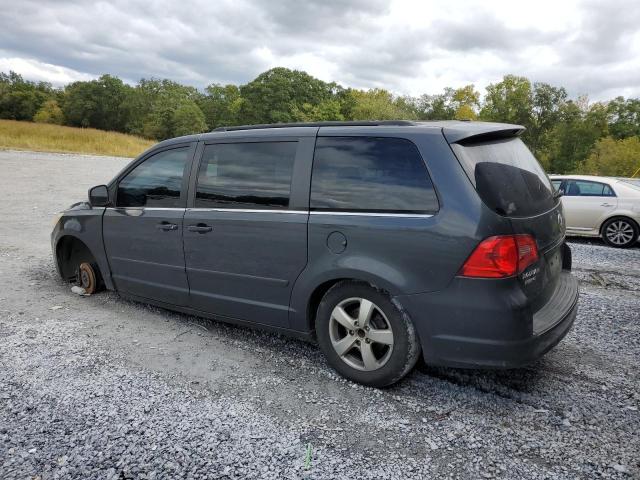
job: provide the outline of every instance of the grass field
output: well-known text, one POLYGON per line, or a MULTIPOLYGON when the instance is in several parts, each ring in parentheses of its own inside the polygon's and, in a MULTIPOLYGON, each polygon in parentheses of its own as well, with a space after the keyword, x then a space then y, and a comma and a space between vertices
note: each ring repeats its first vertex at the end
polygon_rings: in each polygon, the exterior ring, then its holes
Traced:
POLYGON ((8 120, 0 120, 0 149, 11 149, 56 152, 68 152, 103 155, 130 157, 135 157, 156 142, 134 136, 115 132, 110 132, 86 128, 81 128, 8 120))

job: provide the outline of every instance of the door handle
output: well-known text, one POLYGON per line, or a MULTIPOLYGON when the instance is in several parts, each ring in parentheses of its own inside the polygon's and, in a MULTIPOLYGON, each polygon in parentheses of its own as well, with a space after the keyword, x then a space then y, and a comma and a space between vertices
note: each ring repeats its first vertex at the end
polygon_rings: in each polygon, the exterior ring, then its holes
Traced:
POLYGON ((156 226, 157 229, 165 231, 170 231, 177 230, 179 225, 164 221, 159 223, 156 226))
POLYGON ((615 205, 611 204, 604 202, 606 203, 602 203, 601 206, 606 207, 611 207, 615 205))
POLYGON ((212 227, 202 223, 200 223, 196 225, 189 225, 186 229, 191 232, 196 232, 202 234, 212 231, 212 227))

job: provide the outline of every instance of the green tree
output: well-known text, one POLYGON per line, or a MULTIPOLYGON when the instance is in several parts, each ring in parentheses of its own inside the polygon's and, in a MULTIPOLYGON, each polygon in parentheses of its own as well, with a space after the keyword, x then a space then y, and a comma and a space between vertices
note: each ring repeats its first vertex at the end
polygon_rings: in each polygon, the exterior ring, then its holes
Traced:
POLYGON ((247 84, 240 87, 240 92, 244 100, 240 109, 240 118, 243 123, 283 123, 295 121, 294 112, 299 111, 304 104, 317 105, 323 101, 330 99, 336 92, 336 85, 326 83, 301 71, 278 67, 264 72, 247 84))
POLYGON ((202 111, 194 101, 187 99, 180 103, 173 113, 173 129, 172 136, 179 136, 203 132, 207 130, 207 123, 204 115, 202 111))
POLYGON ((127 132, 128 115, 130 111, 125 104, 132 87, 125 84, 118 78, 104 74, 98 80, 74 82, 66 87, 62 107, 67 123, 72 126, 89 127, 105 130, 127 132))
POLYGON ((48 83, 26 81, 17 73, 10 71, 9 74, 0 73, 0 118, 18 120, 32 120, 35 114, 46 100, 55 97, 56 93, 48 83))
POLYGON ((568 101, 560 110, 560 120, 552 132, 552 139, 547 152, 541 160, 550 172, 557 173, 563 173, 580 172, 587 157, 598 140, 607 134, 607 115, 606 106, 600 103, 590 105, 586 97, 581 97, 576 101, 568 101))
POLYGON ((458 120, 474 120, 478 117, 477 110, 480 105, 480 93, 476 91, 473 84, 454 90, 452 97, 452 105, 455 110, 454 118, 458 120))
POLYGON ((594 149, 587 159, 583 170, 586 173, 595 175, 616 176, 631 177, 640 167, 640 138, 636 136, 632 136, 624 139, 616 139, 612 137, 601 138, 595 145, 594 149))
POLYGON ((453 100, 455 90, 451 88, 445 88, 443 94, 429 95, 425 94, 418 98, 416 102, 417 115, 420 120, 450 120, 455 118, 456 110, 453 100))
POLYGON ((475 86, 471 84, 457 89, 449 88, 445 88, 442 94, 428 95, 426 94, 414 100, 413 103, 417 118, 421 120, 473 120, 477 119, 480 106, 481 94, 475 90, 475 86))
POLYGON ((563 87, 557 88, 545 83, 534 83, 533 88, 531 119, 531 123, 528 127, 529 130, 525 139, 535 156, 539 158, 543 157, 549 149, 551 140, 551 133, 561 120, 561 112, 567 100, 567 92, 563 87))
POLYGON ((64 115, 62 110, 59 106, 56 100, 51 99, 44 102, 38 111, 34 116, 33 119, 36 123, 45 123, 61 125, 64 124, 64 115))
POLYGON ((239 87, 231 84, 226 85, 212 84, 205 89, 205 95, 201 96, 198 104, 205 116, 209 130, 222 126, 230 126, 240 124, 240 110, 242 106, 243 100, 241 96, 239 87))
POLYGON ((301 107, 294 106, 292 114, 295 121, 307 122, 330 121, 343 121, 345 118, 341 110, 342 106, 340 101, 332 99, 323 101, 316 105, 305 103, 301 107))
POLYGON ((147 137, 162 140, 182 135, 204 132, 207 128, 207 123, 204 115, 194 100, 188 98, 173 96, 168 94, 159 96, 154 103, 151 112, 145 116, 142 134, 147 137))
POLYGON ((350 112, 352 120, 381 120, 404 119, 413 119, 417 118, 415 113, 405 99, 401 98, 394 98, 390 92, 382 89, 372 89, 367 91, 359 90, 350 90, 349 94, 353 100, 353 107, 350 112))
POLYGON ((65 96, 63 102, 63 111, 68 124, 72 126, 76 126, 87 127, 94 126, 94 122, 99 115, 99 102, 95 97, 95 93, 91 82, 86 82, 75 82, 67 86, 65 90, 65 96))
POLYGON ((640 136, 640 99, 628 99, 626 100, 622 97, 618 97, 608 103, 607 108, 609 119, 609 132, 615 138, 620 139, 635 136, 640 136))
POLYGON ((517 124, 524 126, 528 128, 532 125, 532 111, 533 107, 532 92, 532 87, 530 81, 524 77, 512 75, 506 75, 501 82, 487 86, 486 93, 483 106, 480 112, 480 118, 483 120, 517 124))
POLYGON ((127 107, 131 112, 127 126, 127 132, 147 137, 161 140, 175 136, 174 112, 186 102, 193 102, 197 104, 201 101, 202 95, 195 88, 182 85, 167 79, 142 79, 132 92, 127 103, 127 107))

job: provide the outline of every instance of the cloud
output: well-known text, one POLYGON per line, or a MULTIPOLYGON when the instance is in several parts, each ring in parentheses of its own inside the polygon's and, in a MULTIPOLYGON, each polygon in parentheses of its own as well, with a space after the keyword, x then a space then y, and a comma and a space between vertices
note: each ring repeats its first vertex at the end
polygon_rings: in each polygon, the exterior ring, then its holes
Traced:
MULTIPOLYGON (((621 0, 613 2, 606 2, 589 0, 584 6, 582 21, 579 28, 562 43, 561 47, 567 64, 574 67, 587 66, 601 67, 611 65, 634 57, 637 63, 640 58, 640 12, 637 1, 621 0)), ((640 66, 635 69, 640 71, 640 66)))
POLYGON ((521 28, 512 27, 506 22, 487 12, 479 12, 471 23, 468 19, 456 19, 441 21, 432 31, 433 35, 434 47, 453 52, 480 52, 484 51, 501 52, 513 52, 531 45, 547 44, 555 41, 562 35, 558 32, 546 32, 539 30, 532 26, 521 28))
POLYGON ((51 83, 56 86, 61 86, 75 81, 84 80, 90 80, 94 78, 92 75, 80 72, 60 66, 36 61, 32 59, 28 59, 16 57, 3 56, 0 50, 0 71, 7 72, 11 70, 17 71, 27 78, 34 81, 43 81, 51 83))
POLYGON ((20 0, 0 0, 0 68, 16 70, 29 78, 45 79, 57 84, 70 80, 95 77, 109 72, 131 82, 150 77, 165 77, 202 88, 210 83, 245 83, 266 69, 279 65, 305 70, 317 77, 360 88, 380 87, 402 94, 438 93, 446 86, 458 87, 473 82, 479 89, 509 73, 565 86, 572 95, 587 93, 596 100, 617 95, 640 96, 638 73, 640 61, 640 11, 631 0, 617 2, 540 0, 535 4, 498 0, 491 2, 472 0, 453 2, 394 0, 275 0, 267 3, 261 0, 193 0, 171 1, 115 0, 108 2, 20 0))

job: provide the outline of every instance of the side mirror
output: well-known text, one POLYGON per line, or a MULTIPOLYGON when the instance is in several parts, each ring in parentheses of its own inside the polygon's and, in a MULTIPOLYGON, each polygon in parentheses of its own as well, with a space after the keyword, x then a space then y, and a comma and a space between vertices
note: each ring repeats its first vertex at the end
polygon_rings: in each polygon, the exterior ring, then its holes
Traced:
POLYGON ((89 201, 90 205, 94 207, 106 207, 110 205, 108 190, 106 185, 99 185, 91 188, 88 193, 89 201))

